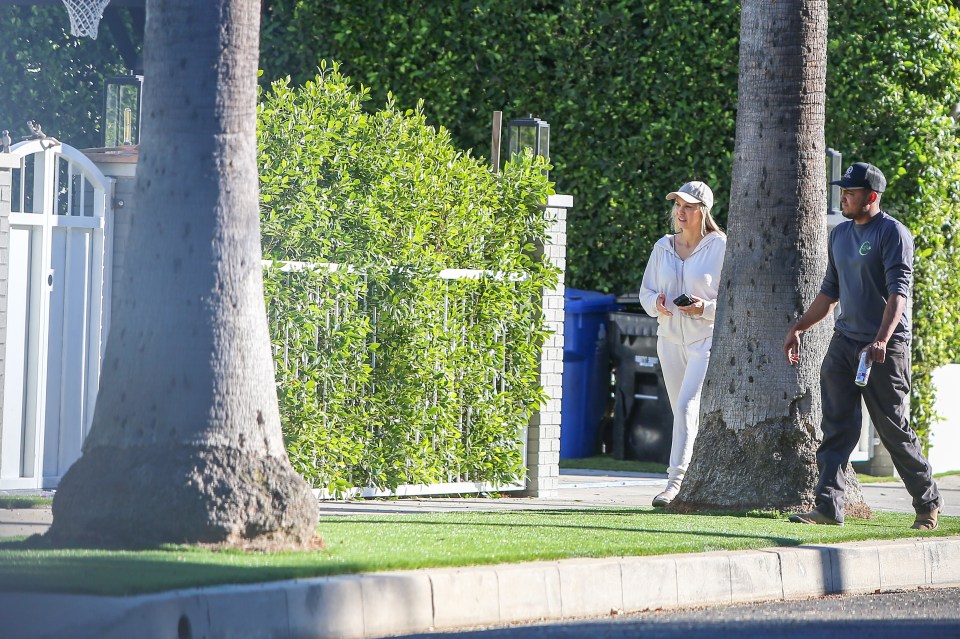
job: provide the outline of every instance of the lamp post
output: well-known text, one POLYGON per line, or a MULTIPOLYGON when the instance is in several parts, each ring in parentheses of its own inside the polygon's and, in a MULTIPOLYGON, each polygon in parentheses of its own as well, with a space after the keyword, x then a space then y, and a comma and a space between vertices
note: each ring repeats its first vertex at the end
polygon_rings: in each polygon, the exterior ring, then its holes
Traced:
POLYGON ((540 155, 549 161, 549 147, 550 125, 545 121, 531 115, 527 118, 512 120, 507 126, 507 140, 508 156, 511 160, 515 155, 523 153, 527 149, 531 149, 534 155, 540 155))
POLYGON ((840 204, 840 187, 829 183, 832 181, 837 181, 841 179, 842 166, 841 168, 842 157, 841 153, 831 148, 827 148, 826 151, 828 200, 827 213, 830 215, 841 215, 840 204))
POLYGON ((104 83, 104 100, 102 129, 103 133, 103 147, 112 147, 127 146, 140 144, 141 100, 143 75, 130 75, 107 78, 104 83))

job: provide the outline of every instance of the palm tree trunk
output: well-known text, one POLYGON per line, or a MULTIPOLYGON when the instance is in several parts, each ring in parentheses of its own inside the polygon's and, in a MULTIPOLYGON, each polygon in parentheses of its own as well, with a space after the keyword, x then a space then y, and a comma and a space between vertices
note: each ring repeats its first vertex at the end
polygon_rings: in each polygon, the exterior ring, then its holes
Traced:
MULTIPOLYGON (((825 271, 827 242, 824 125, 827 52, 827 0, 746 0, 742 3, 737 128, 728 224, 729 236, 722 277, 711 360, 703 390, 701 425, 688 474, 673 508, 684 510, 712 508, 804 510, 812 507, 818 472, 815 458, 820 418, 819 370, 833 321, 825 321, 804 335, 802 364, 789 367, 782 352, 784 334, 817 294, 825 271)), ((848 471, 849 515, 866 514, 855 475, 848 471)))
POLYGON ((136 546, 170 543, 267 544, 281 546, 310 541, 317 518, 317 504, 305 481, 290 467, 282 437, 262 284, 256 156, 256 88, 258 61, 259 2, 252 0, 151 0, 147 10, 143 131, 136 187, 137 210, 130 231, 126 269, 116 287, 117 303, 103 367, 103 376, 93 424, 81 457, 62 480, 53 503, 54 521, 48 537, 55 543, 136 546))

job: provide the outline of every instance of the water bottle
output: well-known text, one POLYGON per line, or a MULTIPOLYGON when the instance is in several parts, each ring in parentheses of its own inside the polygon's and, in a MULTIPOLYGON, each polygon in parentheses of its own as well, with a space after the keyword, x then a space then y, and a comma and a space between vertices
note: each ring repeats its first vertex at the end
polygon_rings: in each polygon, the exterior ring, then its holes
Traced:
POLYGON ((862 387, 866 386, 867 384, 871 369, 872 364, 873 363, 867 360, 867 351, 860 352, 859 365, 855 379, 855 384, 862 387))

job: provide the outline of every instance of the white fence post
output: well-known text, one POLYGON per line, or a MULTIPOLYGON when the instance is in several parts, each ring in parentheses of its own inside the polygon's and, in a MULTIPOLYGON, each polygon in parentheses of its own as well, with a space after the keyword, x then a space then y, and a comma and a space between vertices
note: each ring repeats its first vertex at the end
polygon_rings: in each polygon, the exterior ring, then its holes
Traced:
POLYGON ((6 348, 7 305, 10 237, 9 224, 9 216, 11 211, 12 193, 12 170, 19 167, 19 158, 7 153, 0 152, 0 421, 2 423, 6 348))
POLYGON ((561 272, 555 289, 545 289, 542 293, 541 308, 550 333, 543 345, 539 370, 540 382, 547 399, 539 411, 532 416, 527 432, 527 477, 525 494, 537 497, 555 497, 559 488, 559 460, 564 339, 564 276, 566 264, 566 222, 568 210, 573 207, 573 197, 569 195, 553 195, 548 198, 545 213, 550 223, 546 241, 538 249, 561 272))

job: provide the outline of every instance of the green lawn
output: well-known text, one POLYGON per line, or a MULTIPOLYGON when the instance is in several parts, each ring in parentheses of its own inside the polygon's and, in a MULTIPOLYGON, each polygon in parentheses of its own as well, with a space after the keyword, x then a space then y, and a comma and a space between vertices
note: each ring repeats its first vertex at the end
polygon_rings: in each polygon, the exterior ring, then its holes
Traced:
POLYGON ((49 507, 52 503, 52 498, 48 497, 32 496, 26 496, 0 495, 0 509, 23 509, 49 507))
MULTIPOLYGON (((845 527, 799 526, 771 513, 676 515, 648 508, 551 511, 467 512, 337 517, 324 517, 318 526, 327 547, 322 551, 266 554, 173 547, 157 551, 40 550, 28 547, 19 539, 0 539, 0 591, 31 591, 123 595, 220 584, 235 584, 386 570, 475 565, 582 557, 627 556, 758 548, 922 536, 960 535, 960 517, 942 517, 939 530, 922 534, 909 529, 913 515, 881 512, 869 520, 848 520, 845 527)), ((601 457, 561 461, 561 467, 660 473, 666 472, 662 465, 601 457)), ((0 495, 0 508, 49 507, 50 498, 0 495)), ((892 479, 860 476, 862 482, 892 479)))
POLYGON ((559 465, 561 469, 582 469, 625 472, 636 472, 666 474, 668 467, 664 464, 631 460, 617 460, 609 455, 597 455, 587 458, 561 459, 559 465))
POLYGON ((806 526, 788 523, 784 517, 765 513, 676 515, 642 508, 558 511, 460 512, 430 514, 324 517, 318 526, 327 547, 323 551, 268 554, 173 547, 157 551, 33 550, 16 540, 0 540, 0 591, 32 591, 124 595, 210 585, 248 583, 350 573, 446 566, 460 566, 581 557, 599 557, 732 550, 918 536, 960 535, 960 517, 942 517, 939 530, 921 535, 908 528, 914 516, 900 513, 877 513, 871 520, 849 520, 844 527, 806 526))

